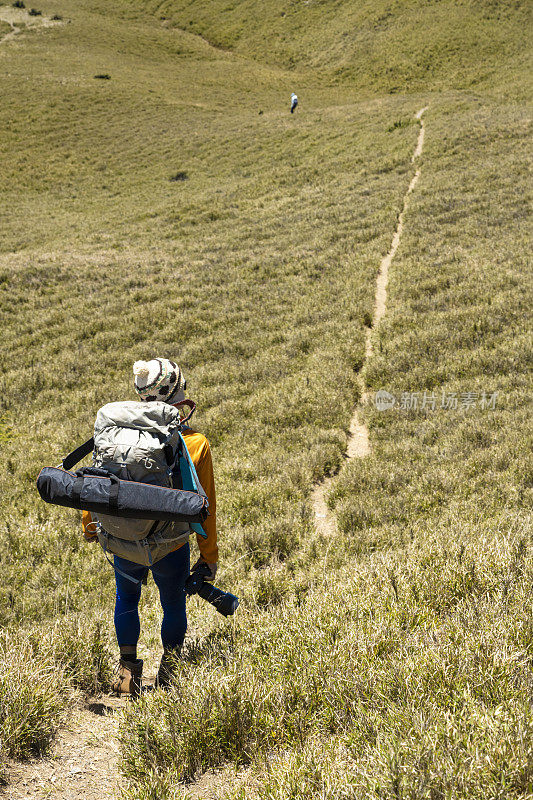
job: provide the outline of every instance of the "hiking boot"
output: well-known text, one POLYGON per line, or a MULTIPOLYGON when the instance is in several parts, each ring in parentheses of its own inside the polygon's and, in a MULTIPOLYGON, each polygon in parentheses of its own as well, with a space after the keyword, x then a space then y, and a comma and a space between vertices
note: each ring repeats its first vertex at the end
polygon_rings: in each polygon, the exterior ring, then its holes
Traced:
POLYGON ((169 689, 171 686, 177 670, 177 663, 180 653, 180 649, 175 649, 173 650, 166 650, 164 651, 155 681, 155 688, 169 689))
POLYGON ((111 691, 118 695, 125 694, 129 694, 133 697, 137 697, 141 693, 142 683, 142 678, 143 662, 141 659, 129 660, 121 658, 119 662, 119 669, 118 676, 111 686, 111 691))

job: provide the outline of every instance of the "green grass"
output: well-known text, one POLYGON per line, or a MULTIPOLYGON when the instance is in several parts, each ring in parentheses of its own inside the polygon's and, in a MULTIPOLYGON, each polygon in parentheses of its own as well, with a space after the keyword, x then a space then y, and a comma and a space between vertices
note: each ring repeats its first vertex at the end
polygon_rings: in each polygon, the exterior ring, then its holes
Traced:
MULTIPOLYGON (((530 715, 524 670, 531 630, 527 601, 532 559, 525 560, 519 525, 504 545, 501 539, 487 547, 483 558, 455 550, 442 551, 447 527, 429 529, 436 541, 431 549, 412 545, 402 553, 387 553, 333 572, 300 603, 294 592, 268 614, 242 614, 233 629, 206 643, 200 662, 185 666, 174 695, 156 695, 127 714, 123 735, 126 746, 126 774, 136 785, 155 766, 177 781, 230 760, 239 765, 253 762, 261 782, 258 797, 272 785, 293 786, 294 795, 278 789, 275 797, 312 798, 333 781, 337 798, 349 789, 367 797, 393 796, 396 783, 402 797, 420 780, 420 798, 431 788, 437 796, 494 796, 506 786, 509 796, 521 797, 531 785, 530 715), (300 769, 313 771, 314 782, 301 781, 300 769), (493 758, 498 766, 491 773, 483 764, 493 758)), ((474 525, 468 532, 474 538, 484 532, 474 525)), ((249 795, 256 796, 250 780, 249 795)))
MULTIPOLYGON (((33 486, 37 472, 87 437, 100 404, 131 395, 132 361, 163 353, 180 361, 199 407, 197 424, 212 442, 218 490, 221 556, 220 585, 240 595, 242 608, 229 623, 194 599, 182 679, 172 694, 155 693, 132 708, 122 729, 122 767, 132 798, 176 798, 195 776, 211 768, 248 766, 244 776, 224 772, 223 796, 307 800, 317 797, 533 797, 531 738, 531 470, 526 467, 529 416, 527 315, 532 302, 528 266, 526 77, 523 68, 527 8, 523 3, 406 3, 210 4, 72 3, 44 3, 43 15, 60 14, 69 24, 30 31, 0 52, 10 63, 0 111, 0 190, 4 199, 0 232, 0 305, 4 350, 0 379, 0 526, 2 653, 2 757, 23 757, 45 750, 78 692, 97 691, 110 677, 113 576, 100 551, 81 540, 76 513, 42 505, 33 486), (374 356, 364 365, 364 345, 380 259, 387 251, 414 167, 410 163, 418 132, 413 113, 429 103, 421 176, 406 213, 404 236, 391 269, 387 315, 373 335, 374 356), (436 393, 436 410, 362 411, 371 433, 372 455, 343 466, 349 420, 358 398, 360 371, 370 391, 436 393), (316 479, 341 469, 329 498, 340 532, 331 540, 316 534, 308 496, 316 479), (441 392, 499 392, 495 409, 439 409, 441 392), (287 97, 295 88, 301 100, 296 115, 288 114, 287 97)), ((159 609, 152 584, 143 592, 141 656, 158 650, 159 609)))
POLYGON ((48 751, 61 724, 65 722, 71 705, 86 695, 95 693, 108 686, 112 673, 111 656, 99 621, 88 623, 79 616, 61 614, 44 626, 4 627, 0 641, 0 661, 2 665, 0 680, 0 777, 6 759, 24 759, 34 756, 41 756, 48 751))
POLYGON ((529 5, 519 0, 497 0, 493 2, 455 2, 451 0, 423 3, 412 0, 392 3, 387 0, 366 0, 360 3, 319 1, 286 3, 282 0, 267 0, 259 5, 253 0, 214 4, 209 0, 200 0, 193 4, 184 0, 145 1, 131 0, 125 6, 129 11, 129 17, 141 9, 151 11, 167 24, 201 35, 214 45, 292 71, 311 68, 319 73, 323 80, 352 85, 371 93, 396 93, 480 87, 491 88, 510 73, 519 76, 522 70, 521 50, 528 48, 527 27, 531 20, 529 5))

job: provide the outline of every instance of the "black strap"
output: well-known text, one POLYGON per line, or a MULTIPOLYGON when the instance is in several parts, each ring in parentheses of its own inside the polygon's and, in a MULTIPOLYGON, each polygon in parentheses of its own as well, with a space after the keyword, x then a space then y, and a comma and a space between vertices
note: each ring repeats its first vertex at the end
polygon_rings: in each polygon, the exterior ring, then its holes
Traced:
POLYGON ((172 466, 172 485, 174 489, 183 489, 183 482, 181 472, 179 466, 179 460, 183 450, 181 437, 178 440, 176 449, 172 466))
POLYGON ((120 485, 120 481, 116 475, 110 473, 109 476, 111 483, 109 494, 109 507, 115 510, 118 509, 118 498, 120 485))
MULTIPOLYGON (((107 473, 105 477, 109 478, 111 483, 110 485, 108 505, 110 509, 117 510, 118 508, 118 500, 120 485, 120 481, 118 477, 111 473, 107 473)), ((91 470, 80 470, 74 483, 72 488, 71 497, 75 502, 80 503, 85 477, 90 477, 91 473, 91 470)))
POLYGON ((164 444, 164 452, 165 458, 169 467, 173 466, 175 458, 174 449, 171 444, 164 444))
POLYGON ((94 449, 94 438, 92 437, 65 457, 62 462, 63 469, 69 470, 80 461, 94 449))
POLYGON ((81 495, 82 489, 83 491, 84 477, 79 475, 73 485, 71 494, 72 498, 76 503, 80 502, 81 495))

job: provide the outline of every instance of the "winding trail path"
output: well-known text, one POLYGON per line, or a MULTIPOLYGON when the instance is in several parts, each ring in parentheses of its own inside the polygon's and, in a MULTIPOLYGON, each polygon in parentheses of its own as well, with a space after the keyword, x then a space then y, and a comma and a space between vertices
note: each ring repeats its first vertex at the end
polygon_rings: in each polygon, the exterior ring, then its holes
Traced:
MULTIPOLYGON (((399 245, 403 231, 405 213, 407 209, 410 196, 420 178, 420 169, 417 168, 411 180, 403 200, 403 204, 389 251, 381 261, 376 283, 373 317, 371 327, 367 329, 365 347, 365 364, 372 355, 372 333, 383 317, 386 311, 387 290, 389 270, 399 245)), ((327 505, 327 498, 337 475, 331 475, 318 484, 310 495, 315 517, 315 526, 318 532, 325 535, 335 535, 337 524, 327 505)), ((357 406, 351 418, 347 445, 346 459, 362 458, 370 453, 370 446, 368 428, 361 422, 357 406)), ((422 154, 424 144, 425 130, 423 116, 428 106, 418 110, 415 117, 421 127, 411 161, 413 165, 422 154)), ((368 401, 368 395, 364 381, 363 370, 359 370, 360 407, 368 401)))
POLYGON ((21 9, 10 6, 0 5, 0 20, 10 25, 12 30, 0 37, 0 45, 14 39, 18 36, 23 33, 22 25, 28 30, 39 28, 49 28, 64 24, 62 20, 49 18, 45 15, 32 16, 27 9, 21 9))
POLYGON ((21 32, 21 28, 17 26, 10 20, 4 20, 0 16, 0 21, 6 21, 11 27, 11 31, 4 35, 0 40, 0 44, 15 38, 15 36, 21 32))
MULTIPOLYGON (((86 800, 121 800, 121 776, 119 770, 119 747, 118 734, 123 710, 129 699, 103 696, 75 709, 66 727, 59 732, 53 746, 52 754, 42 759, 34 759, 28 762, 12 762, 9 766, 9 784, 0 790, 0 799, 5 800, 86 800)), ((220 787, 222 781, 236 779, 232 771, 225 775, 219 772, 207 772, 192 784, 183 786, 192 800, 207 800, 216 796, 216 789, 220 787)), ((153 684, 154 676, 146 682, 146 686, 153 684)))

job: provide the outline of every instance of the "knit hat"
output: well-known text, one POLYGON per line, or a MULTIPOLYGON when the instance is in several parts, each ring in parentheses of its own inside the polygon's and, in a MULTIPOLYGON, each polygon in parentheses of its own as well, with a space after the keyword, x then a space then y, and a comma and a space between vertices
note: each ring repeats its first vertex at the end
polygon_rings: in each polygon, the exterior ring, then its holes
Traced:
POLYGON ((156 358, 149 361, 138 361, 134 363, 133 368, 135 389, 142 401, 155 401, 176 402, 186 399, 183 390, 186 386, 186 382, 178 365, 174 362, 164 358, 156 358))

